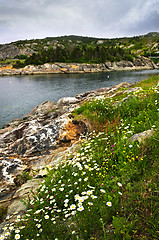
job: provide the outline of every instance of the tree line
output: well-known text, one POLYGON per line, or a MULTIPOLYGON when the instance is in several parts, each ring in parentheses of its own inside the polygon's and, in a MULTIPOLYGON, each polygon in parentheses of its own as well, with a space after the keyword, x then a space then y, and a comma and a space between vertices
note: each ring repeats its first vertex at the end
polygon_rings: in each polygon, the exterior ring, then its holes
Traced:
POLYGON ((23 58, 23 61, 17 61, 15 65, 15 67, 21 67, 32 64, 35 65, 41 65, 45 63, 51 63, 58 62, 69 63, 73 62, 84 63, 103 63, 107 61, 116 62, 114 61, 126 60, 133 61, 133 57, 131 54, 130 50, 112 46, 111 47, 103 46, 95 45, 97 46, 89 46, 83 45, 81 46, 69 46, 63 47, 65 46, 48 47, 47 49, 43 48, 41 49, 36 53, 34 53, 30 56, 19 56, 19 60, 23 58))

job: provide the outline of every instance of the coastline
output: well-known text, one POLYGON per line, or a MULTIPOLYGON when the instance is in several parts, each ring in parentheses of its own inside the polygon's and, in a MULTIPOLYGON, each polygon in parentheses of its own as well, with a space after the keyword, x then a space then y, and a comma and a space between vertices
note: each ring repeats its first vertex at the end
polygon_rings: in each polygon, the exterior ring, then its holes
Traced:
POLYGON ((151 60, 145 57, 141 57, 137 59, 136 58, 133 62, 127 61, 113 62, 109 62, 97 64, 79 63, 56 63, 52 64, 50 63, 46 63, 42 65, 36 65, 38 66, 33 65, 29 65, 22 68, 17 69, 12 66, 12 65, 0 68, 0 76, 25 75, 48 74, 54 74, 59 73, 63 74, 80 73, 89 73, 108 72, 112 71, 143 70, 154 69, 158 69, 158 66, 154 64, 151 60))
MULTIPOLYGON (((0 172, 1 176, 0 183, 1 188, 0 193, 0 208, 5 209, 3 220, 0 223, 0 234, 5 233, 1 230, 11 221, 15 221, 15 213, 22 216, 26 210, 26 205, 23 204, 23 200, 26 199, 26 195, 31 197, 30 193, 35 193, 47 175, 47 169, 58 166, 58 164, 67 160, 68 156, 74 156, 77 152, 80 146, 81 136, 85 136, 93 131, 93 124, 83 117, 79 119, 72 115, 73 111, 79 107, 85 102, 87 102, 93 99, 99 100, 112 98, 123 95, 122 102, 128 101, 130 93, 135 93, 142 90, 142 86, 132 83, 123 82, 111 87, 97 89, 92 91, 84 92, 73 97, 66 97, 62 98, 56 103, 49 101, 44 102, 33 109, 29 114, 24 116, 23 119, 15 119, 0 130, 0 172), (10 216, 9 221, 5 216, 10 216)), ((143 140, 143 138, 149 137, 155 131, 152 129, 132 136, 134 140, 143 140)))

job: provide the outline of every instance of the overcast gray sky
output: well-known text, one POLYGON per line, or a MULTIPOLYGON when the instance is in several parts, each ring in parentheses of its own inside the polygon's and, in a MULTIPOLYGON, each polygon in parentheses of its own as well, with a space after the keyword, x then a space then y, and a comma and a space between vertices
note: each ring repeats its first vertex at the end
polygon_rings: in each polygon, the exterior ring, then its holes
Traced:
POLYGON ((141 35, 154 31, 159 32, 159 0, 0 0, 0 43, 9 43, 17 40, 50 37, 68 35, 74 35, 98 37, 105 38, 109 38, 141 35))

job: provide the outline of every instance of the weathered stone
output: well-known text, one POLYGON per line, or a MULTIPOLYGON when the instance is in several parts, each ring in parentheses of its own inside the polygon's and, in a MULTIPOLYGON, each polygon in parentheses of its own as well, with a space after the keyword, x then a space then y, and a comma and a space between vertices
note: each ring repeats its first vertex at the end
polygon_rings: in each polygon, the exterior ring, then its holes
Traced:
POLYGON ((11 127, 7 127, 3 129, 0 129, 0 135, 11 131, 12 130, 14 129, 11 127))
POLYGON ((88 96, 88 95, 92 93, 92 91, 87 91, 87 92, 79 94, 78 93, 75 97, 78 99, 84 98, 88 96))
POLYGON ((30 170, 31 172, 31 167, 27 167, 23 172, 22 170, 22 173, 17 175, 14 179, 14 182, 16 186, 20 186, 26 182, 27 182, 29 176, 30 170))
POLYGON ((123 87, 129 87, 133 85, 125 82, 122 83, 121 83, 117 85, 116 85, 108 90, 107 93, 108 94, 112 94, 118 90, 123 87))
POLYGON ((28 119, 26 118, 36 116, 36 118, 38 114, 38 116, 40 115, 44 115, 51 111, 55 110, 56 108, 56 104, 50 101, 47 101, 43 103, 36 107, 27 115, 25 115, 23 119, 28 119))
POLYGON ((39 188, 40 184, 43 180, 44 179, 32 179, 30 180, 29 180, 18 189, 15 193, 12 198, 11 203, 8 208, 7 215, 11 215, 15 212, 19 212, 18 213, 26 210, 26 204, 25 206, 21 200, 27 200, 29 196, 31 200, 32 198, 32 192, 37 192, 35 191, 39 188))
POLYGON ((24 121, 21 119, 13 119, 11 122, 7 123, 4 124, 3 128, 8 128, 6 127, 15 128, 16 127, 24 121))
POLYGON ((60 111, 56 110, 57 111, 52 111, 47 114, 47 118, 55 119, 56 118, 62 114, 60 111))
POLYGON ((1 46, 0 53, 0 59, 4 59, 8 58, 7 59, 16 57, 18 55, 22 55, 24 54, 29 55, 36 51, 34 51, 30 48, 27 47, 23 48, 19 48, 15 45, 11 43, 12 44, 5 44, 1 46))
POLYGON ((21 124, 16 128, 10 130, 12 131, 5 132, 4 134, 0 135, 0 147, 1 145, 1 144, 6 143, 10 143, 8 142, 14 141, 21 138, 23 134, 24 129, 26 128, 27 124, 23 123, 21 124))
MULTIPOLYGON (((0 199, 1 197, 2 191, 4 194, 4 189, 6 189, 6 185, 11 186, 15 186, 14 179, 15 179, 17 175, 22 174, 22 173, 27 167, 26 163, 19 158, 13 157, 4 157, 0 159, 0 187, 1 185, 0 192, 0 199)), ((10 190, 10 187, 9 188, 10 190)))
POLYGON ((75 104, 79 102, 79 101, 80 100, 75 97, 66 97, 59 99, 59 101, 57 103, 57 107, 65 106, 66 105, 75 104))
POLYGON ((149 130, 145 131, 141 133, 135 134, 131 137, 130 141, 134 142, 136 140, 140 141, 138 142, 140 143, 145 141, 145 139, 152 136, 154 132, 154 130, 149 130))
POLYGON ((28 135, 26 135, 22 138, 16 141, 9 147, 10 151, 15 152, 21 155, 27 154, 29 155, 42 152, 50 148, 55 148, 56 144, 56 140, 58 139, 59 135, 59 128, 57 123, 55 122, 52 124, 50 124, 39 129, 39 131, 34 131, 36 132, 28 135))
POLYGON ((5 185, 1 187, 0 194, 0 207, 1 205, 1 204, 7 202, 8 200, 6 199, 11 199, 12 196, 16 189, 16 186, 13 184, 7 184, 5 187, 5 185))

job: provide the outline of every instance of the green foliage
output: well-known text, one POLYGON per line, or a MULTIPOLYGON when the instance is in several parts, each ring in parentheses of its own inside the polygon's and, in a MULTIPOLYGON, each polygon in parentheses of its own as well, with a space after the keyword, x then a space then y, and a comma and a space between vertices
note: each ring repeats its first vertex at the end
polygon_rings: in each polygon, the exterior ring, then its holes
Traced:
POLYGON ((26 64, 25 60, 17 60, 13 63, 13 67, 16 68, 21 68, 25 66, 26 66, 26 64))
POLYGON ((144 93, 144 92, 140 94, 141 95, 134 98, 135 97, 131 97, 124 103, 118 108, 118 112, 120 116, 125 122, 125 123, 129 123, 129 124, 134 126, 134 129, 135 133, 141 132, 147 130, 151 128, 152 126, 157 120, 159 116, 158 112, 157 111, 157 104, 155 104, 155 101, 159 101, 158 98, 158 93, 153 93, 153 94, 146 92, 148 93, 144 93), (143 97, 140 96, 142 96, 143 94, 143 97))
POLYGON ((49 62, 74 62, 83 63, 87 62, 92 63, 103 63, 107 61, 113 61, 128 60, 126 59, 132 60, 132 57, 129 55, 127 50, 124 50, 118 47, 93 46, 87 45, 79 46, 75 46, 69 45, 65 47, 62 47, 58 46, 54 49, 50 48, 46 50, 44 49, 43 49, 37 52, 39 53, 33 53, 32 56, 28 57, 25 62, 26 65, 33 64, 37 65, 39 64, 43 64, 49 62))
MULTIPOLYGON (((19 55, 14 58, 22 60, 24 58, 24 65, 32 64, 37 65, 47 63, 61 62, 68 63, 74 62, 83 63, 104 63, 108 61, 113 62, 117 62, 122 60, 131 61, 139 55, 149 57, 156 63, 158 63, 159 49, 159 35, 155 33, 142 36, 137 36, 130 38, 122 38, 110 39, 76 36, 72 36, 50 37, 42 39, 23 40, 11 43, 11 45, 15 45, 20 49, 27 49, 27 55, 19 55)), ((16 66, 22 67, 22 62, 17 62, 16 66)), ((3 48, 3 45, 0 47, 3 48)))
POLYGON ((132 55, 129 54, 125 56, 125 60, 127 60, 133 62, 134 58, 132 55))
POLYGON ((159 101, 157 92, 146 91, 142 90, 144 91, 137 92, 132 95, 127 96, 126 101, 120 102, 120 104, 115 106, 115 107, 111 104, 110 100, 105 99, 99 100, 95 100, 91 102, 83 104, 80 108, 74 111, 74 114, 77 115, 81 114, 91 120, 92 124, 95 123, 96 126, 100 125, 102 130, 109 124, 110 126, 114 123, 119 119, 125 122, 125 124, 129 124, 135 133, 141 132, 150 129, 154 123, 158 120, 159 114, 157 110, 158 108, 158 101, 159 101))
POLYGON ((147 79, 143 81, 139 82, 133 86, 136 87, 140 87, 144 90, 148 90, 150 88, 154 88, 157 84, 158 86, 159 77, 158 76, 154 76, 152 77, 147 79))
POLYGON ((117 216, 113 218, 113 227, 115 228, 114 235, 112 239, 125 240, 131 240, 132 238, 132 232, 134 228, 134 221, 131 221, 131 223, 128 223, 124 217, 121 217, 117 216))
MULTIPOLYGON (((158 85, 145 91, 140 90, 129 95, 126 102, 120 101, 116 105, 114 100, 102 99, 94 100, 83 105, 75 111, 76 115, 82 115, 90 121, 102 126, 102 132, 94 131, 87 136, 83 136, 79 151, 73 154, 69 154, 67 159, 52 168, 48 169, 48 174, 38 191, 32 200, 27 201, 28 208, 25 215, 22 219, 17 215, 17 221, 14 225, 14 230, 8 233, 10 239, 54 239, 58 240, 65 239, 78 239, 82 240, 95 239, 113 239, 117 240, 140 239, 153 239, 157 240, 159 235, 158 228, 157 209, 158 203, 158 158, 159 136, 159 116, 158 118, 159 108, 158 85), (137 140, 133 142, 129 139, 137 132, 156 128, 155 134, 149 139, 143 143, 137 140)), ((9 232, 14 224, 6 226, 9 232)))
POLYGON ((157 131, 153 136, 146 141, 143 147, 144 154, 145 158, 140 160, 147 162, 147 167, 145 167, 145 171, 138 181, 133 181, 133 183, 129 183, 125 186, 125 190, 123 198, 123 208, 113 220, 113 226, 115 229, 115 235, 111 237, 114 239, 158 239, 159 234, 158 229, 159 225, 158 212, 158 187, 159 181, 158 170, 158 166, 159 132, 157 131))

